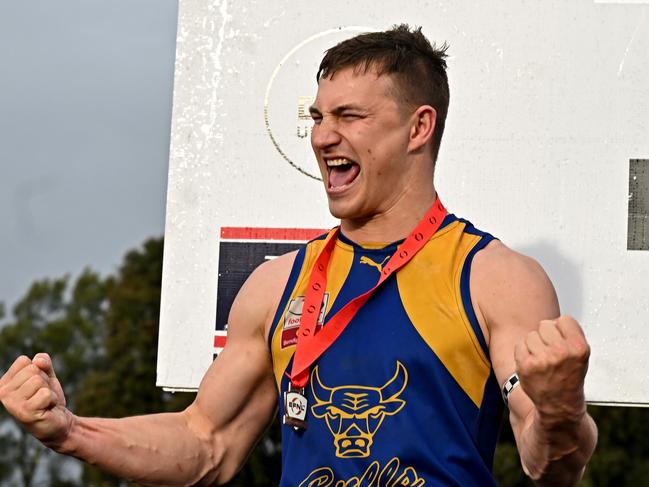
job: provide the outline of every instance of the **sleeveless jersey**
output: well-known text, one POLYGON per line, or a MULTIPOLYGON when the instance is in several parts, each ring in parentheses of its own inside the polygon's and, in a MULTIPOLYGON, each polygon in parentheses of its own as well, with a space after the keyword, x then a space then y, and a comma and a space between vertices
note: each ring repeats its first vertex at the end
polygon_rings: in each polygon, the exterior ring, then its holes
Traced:
MULTIPOLYGON (((494 452, 503 406, 498 385, 491 367, 484 338, 472 307, 469 290, 470 269, 473 256, 494 238, 476 229, 468 222, 448 214, 442 226, 408 264, 389 278, 369 299, 338 338, 313 365, 305 394, 308 400, 306 430, 296 431, 288 425, 282 425, 282 487, 310 487, 483 486, 496 485, 491 472, 494 452)), ((287 389, 305 292, 311 269, 324 242, 324 236, 310 242, 298 252, 268 337, 279 396, 279 415, 284 415, 283 394, 287 389)), ((328 270, 326 291, 319 319, 320 325, 352 299, 374 286, 384 265, 400 244, 359 246, 341 235, 335 246, 328 270)))

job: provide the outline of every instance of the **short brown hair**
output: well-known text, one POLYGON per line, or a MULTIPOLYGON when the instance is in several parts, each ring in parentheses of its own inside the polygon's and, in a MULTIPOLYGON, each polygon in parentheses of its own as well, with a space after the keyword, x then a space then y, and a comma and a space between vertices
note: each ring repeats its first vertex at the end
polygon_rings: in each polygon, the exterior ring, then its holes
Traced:
POLYGON ((445 43, 438 48, 435 44, 431 44, 421 31, 421 27, 412 30, 407 24, 399 24, 386 31, 365 33, 346 40, 327 50, 316 76, 318 83, 321 78, 333 77, 337 71, 352 67, 363 74, 373 69, 378 75, 389 74, 394 77, 398 99, 407 106, 412 108, 424 105, 430 105, 437 111, 437 117, 433 137, 433 161, 437 159, 445 124, 449 101, 449 92, 446 61, 448 45, 445 43))

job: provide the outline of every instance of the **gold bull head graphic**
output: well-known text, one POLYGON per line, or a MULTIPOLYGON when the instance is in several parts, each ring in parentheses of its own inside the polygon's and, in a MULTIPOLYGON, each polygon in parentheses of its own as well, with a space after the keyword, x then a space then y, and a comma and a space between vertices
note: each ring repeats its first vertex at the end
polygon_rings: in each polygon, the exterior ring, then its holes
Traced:
POLYGON ((363 458, 369 456, 374 435, 386 417, 397 414, 405 405, 405 401, 399 398, 407 384, 408 374, 404 366, 397 361, 396 370, 392 378, 380 387, 374 387, 347 385, 330 388, 324 385, 320 379, 317 365, 314 369, 311 382, 313 392, 316 402, 311 409, 313 415, 317 418, 325 418, 328 427, 334 438, 334 444, 336 448, 336 456, 340 458, 363 458))

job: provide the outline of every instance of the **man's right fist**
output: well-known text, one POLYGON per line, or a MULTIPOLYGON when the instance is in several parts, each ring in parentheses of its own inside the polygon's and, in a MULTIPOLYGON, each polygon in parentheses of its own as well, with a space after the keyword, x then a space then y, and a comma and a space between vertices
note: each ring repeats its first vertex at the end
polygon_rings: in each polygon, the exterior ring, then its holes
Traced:
POLYGON ((67 436, 71 428, 73 417, 72 413, 66 409, 66 400, 61 386, 54 372, 51 359, 48 354, 38 353, 31 361, 26 355, 18 358, 0 380, 0 400, 8 412, 31 434, 48 446, 55 447, 61 444, 67 436))

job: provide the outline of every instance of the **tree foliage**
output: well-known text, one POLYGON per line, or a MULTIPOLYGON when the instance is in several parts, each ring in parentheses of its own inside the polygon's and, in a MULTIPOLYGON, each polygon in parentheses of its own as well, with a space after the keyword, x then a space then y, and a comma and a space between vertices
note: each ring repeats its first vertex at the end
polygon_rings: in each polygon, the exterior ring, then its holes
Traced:
MULTIPOLYGON (((89 416, 117 417, 156 412, 181 410, 191 402, 193 394, 168 394, 155 387, 155 375, 162 261, 162 240, 152 239, 127 254, 115 274, 104 278, 87 269, 72 282, 68 276, 36 281, 14 307, 10 317, 5 317, 4 306, 0 306, 0 372, 4 371, 21 354, 31 356, 40 351, 50 352, 67 396, 69 405, 76 413, 89 416)), ((590 411, 598 423, 600 437, 597 450, 580 485, 584 487, 649 485, 649 410, 637 408, 590 407, 590 411)), ((0 407, 0 485, 23 486, 83 487, 124 486, 128 483, 88 465, 81 465, 47 450, 17 427, 0 407)), ((231 487, 277 486, 281 467, 281 452, 277 420, 261 441, 238 476, 230 483, 231 487)), ((511 430, 505 417, 493 468, 498 483, 506 487, 525 487, 533 485, 523 474, 511 430)))
MULTIPOLYGON (((598 426, 599 435, 598 444, 594 454, 579 485, 581 487, 632 487, 649 485, 649 409, 633 407, 613 407, 589 406, 588 410, 598 426)), ((505 418, 501 432, 494 465, 494 472, 499 485, 510 487, 531 487, 535 485, 523 474, 511 429, 505 418)))
MULTIPOLYGON (((71 289, 67 289, 69 278, 47 279, 35 282, 13 309, 13 319, 0 330, 0 368, 5 371, 17 356, 23 354, 31 357, 40 351, 46 350, 52 354, 59 379, 68 386, 68 391, 74 392, 85 373, 85 367, 92 367, 96 360, 97 327, 105 300, 104 283, 98 276, 90 271, 84 271, 71 289)), ((53 453, 45 449, 6 418, 4 408, 0 413, 3 449, 1 474, 22 486, 30 486, 43 477, 48 478, 48 470, 52 470, 52 482, 65 481, 65 474, 50 468, 50 464, 55 461, 53 453)), ((70 405, 75 406, 72 399, 70 405)))
MULTIPOLYGON (((116 417, 181 410, 193 400, 194 395, 189 393, 169 394, 156 387, 156 362, 163 244, 161 239, 152 239, 145 242, 142 248, 128 252, 115 275, 104 278, 89 270, 84 271, 71 286, 69 276, 56 279, 45 279, 35 282, 13 309, 13 316, 0 330, 0 372, 4 372, 19 355, 34 356, 37 352, 46 351, 52 356, 57 374, 64 388, 69 407, 78 414, 88 416, 116 417)), ((8 417, 4 409, 0 409, 0 484, 30 487, 34 485, 99 487, 130 485, 124 481, 88 465, 82 465, 82 474, 70 479, 71 461, 46 449, 15 425, 8 417)), ((235 486, 272 485, 277 482, 280 465, 278 444, 266 437, 251 457, 249 464, 231 484, 235 486), (267 469, 267 458, 276 467, 267 469)))

